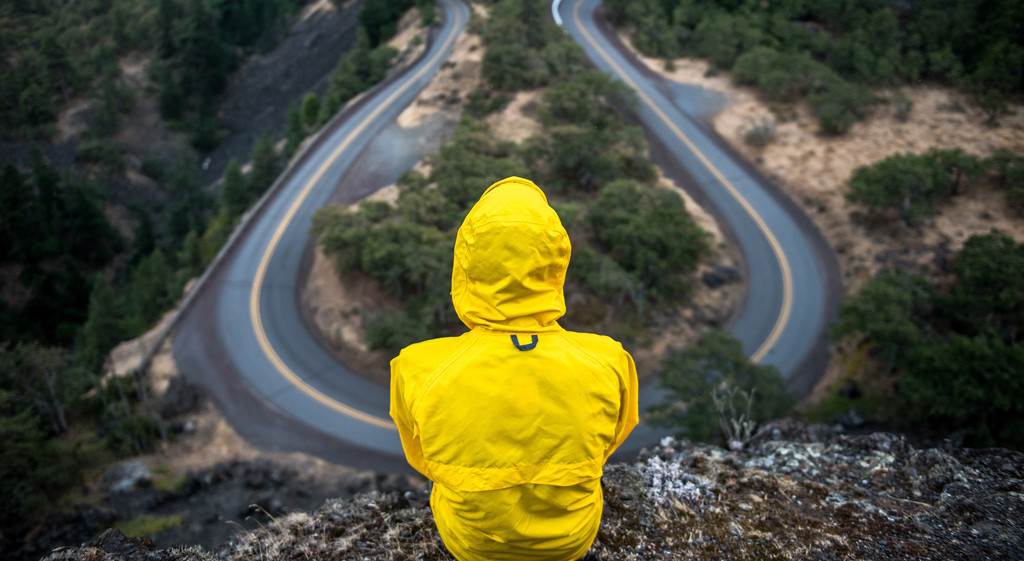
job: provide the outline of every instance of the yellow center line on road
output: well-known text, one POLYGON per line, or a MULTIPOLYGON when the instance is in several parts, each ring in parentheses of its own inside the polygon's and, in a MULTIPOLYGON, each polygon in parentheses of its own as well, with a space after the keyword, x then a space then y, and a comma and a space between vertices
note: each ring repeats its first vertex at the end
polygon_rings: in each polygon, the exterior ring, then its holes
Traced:
POLYGON ((779 264, 783 279, 783 298, 782 307, 771 332, 757 350, 750 357, 750 361, 759 362, 769 352, 781 335, 787 324, 791 314, 793 298, 793 286, 791 270, 786 256, 777 239, 754 208, 678 127, 668 117, 630 78, 620 66, 602 49, 583 25, 579 16, 579 10, 583 0, 577 0, 573 7, 573 17, 576 24, 592 47, 598 52, 605 61, 611 65, 622 80, 627 83, 673 132, 740 204, 755 223, 768 242, 779 264))
MULTIPOLYGON (((453 33, 434 57, 385 100, 349 134, 322 165, 299 194, 278 226, 267 247, 258 266, 250 295, 250 309, 251 321, 259 344, 264 354, 284 378, 303 392, 321 403, 342 414, 365 423, 393 430, 398 430, 391 420, 372 415, 341 403, 324 394, 296 375, 278 355, 270 343, 264 329, 260 308, 260 295, 268 267, 274 252, 290 223, 309 194, 331 166, 351 144, 368 126, 375 119, 431 67, 448 49, 459 34, 453 33)), ((456 18, 454 29, 461 27, 461 14, 454 9, 456 18)), ((451 0, 443 0, 447 5, 452 6, 451 0)))

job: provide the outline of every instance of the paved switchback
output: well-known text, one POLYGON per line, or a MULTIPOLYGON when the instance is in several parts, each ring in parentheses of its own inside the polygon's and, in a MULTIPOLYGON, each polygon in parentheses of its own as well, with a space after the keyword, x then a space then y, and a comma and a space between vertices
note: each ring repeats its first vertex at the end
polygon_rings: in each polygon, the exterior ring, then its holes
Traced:
MULTIPOLYGON (((740 339, 752 360, 775 365, 782 372, 791 391, 801 396, 809 392, 823 370, 827 348, 824 332, 835 311, 838 294, 838 268, 833 253, 819 231, 799 209, 724 144, 697 113, 702 103, 680 98, 671 85, 642 66, 598 22, 595 14, 601 0, 563 0, 554 3, 553 13, 573 39, 583 47, 594 66, 629 85, 640 97, 636 115, 651 139, 684 171, 681 184, 712 204, 712 210, 730 231, 746 260, 748 293, 740 311, 731 323, 731 333, 740 339)), ((641 407, 659 402, 660 394, 650 385, 641 391, 641 407)), ((654 440, 654 431, 644 429, 639 440, 654 440)), ((638 443, 629 442, 629 448, 636 448, 638 443)))
MULTIPOLYGON (((326 202, 364 148, 408 105, 436 72, 468 20, 469 11, 461 0, 441 0, 444 22, 433 38, 428 52, 417 65, 348 108, 282 177, 184 316, 173 338, 174 356, 183 374, 208 388, 228 420, 240 434, 256 444, 308 452, 336 462, 389 471, 408 471, 396 432, 388 417, 388 392, 345 369, 319 342, 302 321, 300 310, 302 255, 309 242, 310 217, 326 202)), ((598 67, 624 80, 642 94, 638 117, 654 141, 693 178, 686 186, 703 192, 732 231, 747 259, 749 294, 732 329, 756 359, 778 365, 799 392, 821 371, 811 358, 822 349, 822 334, 830 308, 826 286, 831 255, 820 235, 794 205, 772 193, 772 188, 666 97, 653 78, 634 66, 600 33, 592 16, 598 0, 568 0, 560 6, 568 29, 598 67)), ((659 433, 642 425, 622 448, 624 456, 656 441, 659 433)), ((642 389, 641 404, 657 402, 658 393, 651 386, 642 389)))
POLYGON ((331 123, 300 159, 288 170, 227 255, 175 331, 172 352, 184 375, 208 388, 231 424, 245 437, 259 444, 309 452, 335 461, 393 471, 407 471, 397 433, 388 415, 388 390, 359 377, 339 363, 304 326, 300 313, 299 284, 302 255, 307 245, 312 214, 325 203, 363 149, 387 124, 392 122, 436 73, 468 21, 469 10, 462 0, 441 0, 443 23, 435 32, 427 52, 414 67, 351 105, 340 119, 331 123))

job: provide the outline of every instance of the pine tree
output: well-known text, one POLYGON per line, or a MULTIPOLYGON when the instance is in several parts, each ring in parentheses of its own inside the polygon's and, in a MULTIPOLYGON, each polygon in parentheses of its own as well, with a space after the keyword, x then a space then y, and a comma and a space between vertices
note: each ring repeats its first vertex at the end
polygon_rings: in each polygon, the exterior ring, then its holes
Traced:
POLYGON ((173 0, 159 0, 158 15, 158 21, 160 40, 160 55, 164 58, 168 58, 174 55, 176 50, 173 33, 174 23, 176 15, 176 7, 173 0))
POLYGON ((272 185, 280 171, 278 157, 273 143, 265 132, 261 137, 254 149, 252 163, 252 171, 249 178, 249 194, 252 199, 258 198, 272 185))
POLYGON ((217 132, 217 125, 214 102, 211 98, 205 97, 200 100, 192 140, 192 146, 201 152, 208 152, 214 148, 219 144, 219 140, 217 132))
POLYGON ((77 362, 88 370, 95 372, 100 372, 108 353, 116 344, 122 340, 122 326, 118 320, 119 316, 117 299, 113 289, 107 280, 101 275, 97 275, 90 298, 88 319, 83 327, 81 342, 78 351, 77 362))
POLYGON ((94 128, 95 133, 100 136, 108 136, 114 134, 119 126, 121 117, 119 110, 120 105, 116 88, 112 79, 109 76, 104 78, 103 82, 100 108, 94 128))
POLYGON ((178 268, 184 272, 186 279, 198 274, 203 270, 203 262, 200 236, 193 229, 186 236, 182 244, 182 249, 178 252, 177 259, 178 268))
POLYGON ((231 159, 228 164, 224 175, 223 184, 220 195, 220 200, 222 207, 232 218, 240 215, 247 209, 249 202, 249 198, 246 187, 245 180, 242 174, 240 165, 236 159, 231 159))
POLYGON ((49 71, 56 76, 65 104, 70 101, 69 90, 69 77, 73 70, 66 50, 62 47, 53 33, 48 33, 44 38, 40 47, 40 52, 46 60, 47 66, 49 71))
POLYGON ((162 64, 158 73, 158 83, 160 84, 159 107, 161 117, 165 120, 182 120, 185 110, 185 97, 180 86, 176 80, 173 72, 168 64, 162 64))
MULTIPOLYGON (((284 154, 286 160, 292 157, 306 135, 305 128, 303 124, 305 114, 301 112, 299 106, 294 103, 289 108, 287 115, 287 125, 286 138, 287 140, 284 154)), ((319 109, 317 105, 316 112, 313 116, 314 123, 318 117, 319 109)), ((302 108, 305 109, 305 102, 302 108)))
POLYGON ((312 128, 316 126, 319 117, 321 104, 319 96, 314 92, 309 92, 303 98, 301 110, 301 121, 304 126, 308 128, 312 128))
POLYGON ((182 74, 181 84, 184 91, 196 93, 201 99, 211 98, 220 92, 224 85, 227 68, 228 54, 219 36, 213 13, 207 8, 202 0, 191 0, 187 12, 180 37, 180 67, 182 74))

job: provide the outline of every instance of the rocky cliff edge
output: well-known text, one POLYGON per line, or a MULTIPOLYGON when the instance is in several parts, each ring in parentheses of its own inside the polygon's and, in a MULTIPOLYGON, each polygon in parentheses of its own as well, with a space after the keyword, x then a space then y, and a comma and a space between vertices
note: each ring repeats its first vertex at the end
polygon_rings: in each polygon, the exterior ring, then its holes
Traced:
MULTIPOLYGON (((914 448, 901 436, 884 432, 851 437, 832 427, 782 420, 763 426, 743 451, 728 451, 718 447, 665 438, 657 449, 646 451, 632 464, 609 465, 604 476, 605 509, 600 532, 591 552, 598 560, 730 559, 1024 559, 1024 454, 1001 449, 914 448)), ((213 553, 197 548, 156 549, 146 540, 127 538, 111 529, 86 546, 56 550, 46 560, 117 561, 278 560, 433 560, 450 559, 435 529, 426 492, 365 493, 347 501, 330 500, 313 513, 291 512, 256 532, 242 533, 213 553)))

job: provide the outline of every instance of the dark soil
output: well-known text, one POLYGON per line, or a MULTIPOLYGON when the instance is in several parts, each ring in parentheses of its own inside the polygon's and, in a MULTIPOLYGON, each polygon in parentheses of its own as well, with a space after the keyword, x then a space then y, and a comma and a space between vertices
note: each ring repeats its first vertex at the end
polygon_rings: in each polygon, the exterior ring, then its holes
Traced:
POLYGON ((409 476, 381 475, 353 470, 349 476, 320 480, 296 467, 264 460, 247 462, 233 461, 187 475, 177 489, 165 491, 147 487, 124 493, 108 493, 94 505, 82 503, 65 512, 49 516, 19 550, 0 551, 0 557, 6 561, 35 560, 57 547, 78 546, 89 541, 118 522, 125 522, 143 514, 160 517, 179 515, 183 517, 181 525, 152 536, 154 545, 168 547, 182 544, 195 545, 214 551, 229 544, 239 533, 256 530, 289 512, 314 510, 330 498, 350 499, 358 493, 419 491, 424 486, 420 480, 409 476))
POLYGON ((362 4, 361 0, 342 10, 321 11, 305 20, 294 25, 288 37, 269 53, 254 56, 246 62, 230 77, 218 116, 220 127, 231 134, 211 152, 201 157, 210 159, 209 167, 200 175, 204 185, 219 180, 229 160, 235 158, 244 163, 249 160, 252 150, 262 133, 267 132, 274 141, 283 138, 286 127, 286 114, 290 103, 299 103, 306 93, 315 92, 321 95, 326 91, 329 78, 341 55, 354 44, 358 25, 358 14, 362 4))

